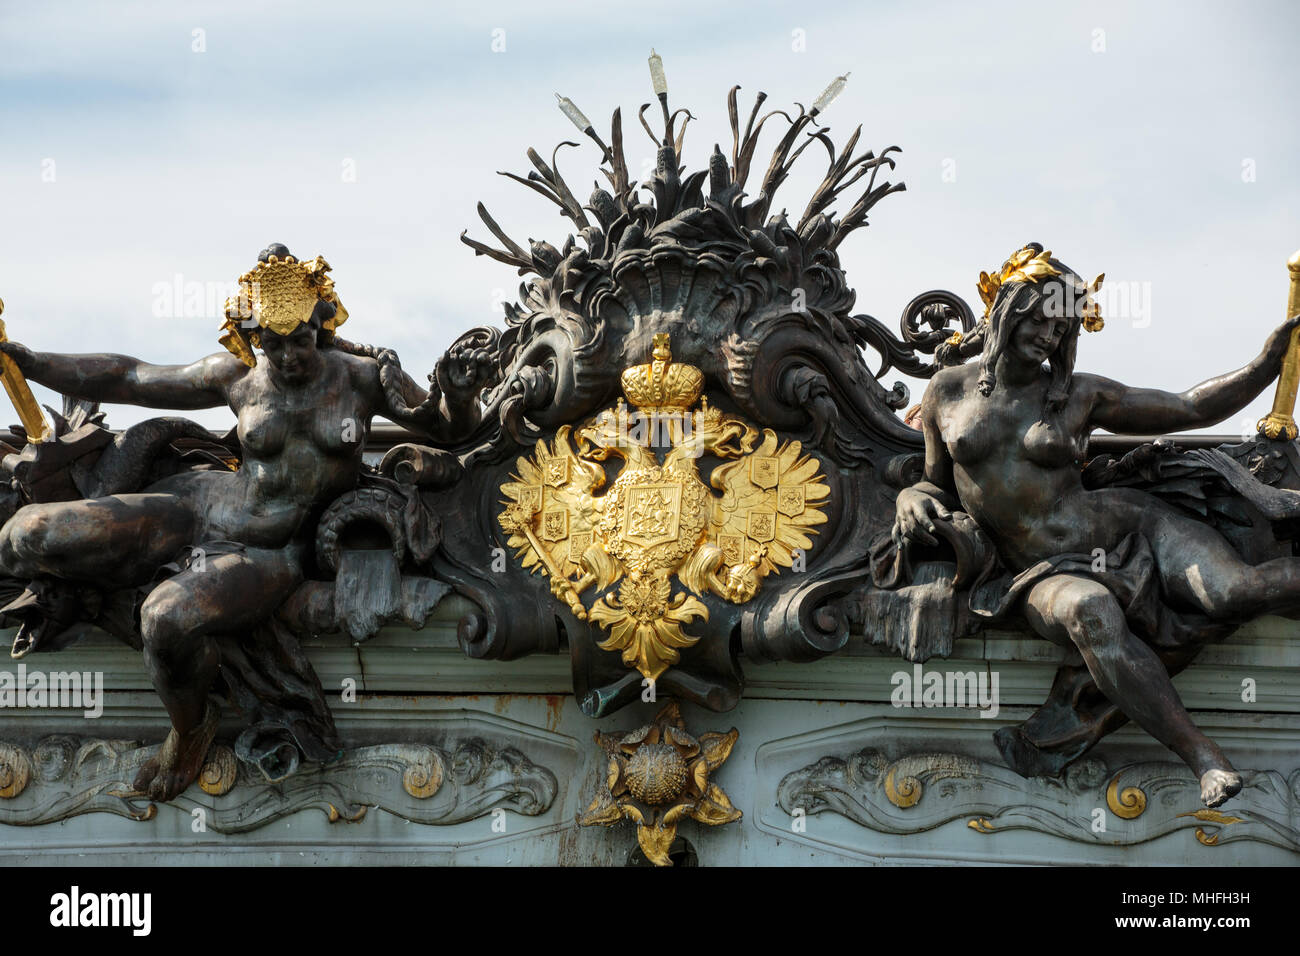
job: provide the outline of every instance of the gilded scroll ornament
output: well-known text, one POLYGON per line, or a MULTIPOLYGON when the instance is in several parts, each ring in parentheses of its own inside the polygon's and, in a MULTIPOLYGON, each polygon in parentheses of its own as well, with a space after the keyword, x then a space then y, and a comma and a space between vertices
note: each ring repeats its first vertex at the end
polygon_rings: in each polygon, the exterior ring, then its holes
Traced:
POLYGON ((541 570, 551 578, 551 590, 580 620, 593 620, 609 632, 600 648, 620 651, 623 662, 653 681, 679 659, 679 651, 699 640, 682 629, 696 619, 708 620, 708 609, 700 599, 710 594, 740 605, 755 596, 765 576, 791 566, 824 521, 829 490, 817 460, 804 454, 799 441, 781 442, 769 428, 761 432, 711 406, 701 395, 703 375, 696 367, 672 361, 668 334, 655 335, 651 362, 624 370, 621 382, 631 409, 622 401, 576 429, 562 425, 552 443, 538 441, 533 456, 518 458, 516 474, 500 487, 505 498, 499 520, 524 569, 541 570), (623 460, 608 492, 597 494, 609 478, 604 462, 623 460), (699 471, 702 456, 721 459, 704 480, 699 471), (668 448, 661 460, 653 449, 668 448), (582 600, 589 588, 597 597, 582 600))
MULTIPOLYGON (((435 745, 411 741, 367 745, 346 750, 333 761, 304 767, 276 782, 255 771, 242 771, 233 749, 222 743, 212 746, 195 786, 170 802, 183 814, 203 807, 208 831, 226 835, 250 833, 310 808, 322 812, 331 823, 359 822, 371 807, 417 825, 452 826, 500 809, 530 818, 543 817, 555 803, 563 777, 503 740, 507 734, 521 736, 512 727, 472 715, 455 719, 457 734, 435 745)), ((30 750, 0 739, 0 826, 43 826, 89 813, 108 813, 143 823, 158 818, 160 808, 127 784, 158 748, 135 741, 52 735, 30 750)), ((533 739, 528 748, 535 757, 562 761, 569 757, 569 743, 548 742, 545 736, 533 739)))
MULTIPOLYGON (((801 839, 811 844, 873 856, 880 852, 879 834, 918 837, 952 824, 990 837, 1017 830, 1043 834, 1085 846, 1131 847, 1183 830, 1206 847, 1251 842, 1300 852, 1300 830, 1294 824, 1300 804, 1300 772, 1242 771, 1246 781, 1233 814, 1204 807, 1176 812, 1199 802, 1200 782, 1175 762, 1147 761, 1110 769, 1092 756, 1071 765, 1060 778, 1028 778, 1000 764, 963 754, 925 750, 934 730, 926 728, 903 729, 889 756, 873 746, 879 725, 865 722, 850 734, 868 745, 843 757, 828 753, 784 774, 774 792, 759 791, 757 828, 784 838, 797 812, 809 821, 801 839), (862 827, 861 835, 811 822, 818 814, 834 814, 862 827), (1094 829, 1097 807, 1106 806, 1118 819, 1107 818, 1105 830, 1094 829)), ((803 734, 759 746, 754 762, 760 781, 820 751, 818 738, 839 748, 847 742, 845 724, 826 728, 813 737, 803 734)), ((1067 852, 1061 861, 1083 861, 1091 857, 1067 852)), ((1021 852, 1008 845, 1006 854, 1021 852)))
POLYGON ((238 766, 236 756, 232 748, 223 744, 216 744, 210 748, 199 776, 198 783, 203 792, 213 796, 223 796, 233 788, 237 780, 238 766))
POLYGON ((0 741, 0 799, 12 799, 18 797, 26 788, 31 778, 31 761, 26 752, 15 745, 0 741))
POLYGON ((1128 820, 1135 819, 1145 811, 1147 806, 1147 794, 1139 787, 1127 787, 1120 791, 1119 786, 1119 773, 1109 783, 1106 790, 1106 802, 1111 812, 1122 819, 1128 820))
POLYGON ((677 702, 671 701, 658 714, 652 723, 625 734, 596 733, 595 740, 609 756, 606 779, 589 808, 577 819, 581 826, 610 826, 624 819, 636 821, 639 845, 648 859, 657 866, 671 865, 669 850, 676 836, 677 822, 685 816, 712 827, 740 820, 742 812, 734 808, 724 791, 710 779, 710 774, 726 761, 740 733, 734 728, 724 734, 709 732, 696 737, 687 732, 677 702))

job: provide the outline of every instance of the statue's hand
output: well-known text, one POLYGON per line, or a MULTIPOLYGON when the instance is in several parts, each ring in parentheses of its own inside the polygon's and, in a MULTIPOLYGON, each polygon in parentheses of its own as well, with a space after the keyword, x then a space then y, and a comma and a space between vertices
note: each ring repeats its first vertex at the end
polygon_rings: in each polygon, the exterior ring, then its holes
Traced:
POLYGON ((928 494, 911 488, 906 488, 899 492, 896 504, 896 520, 891 534, 896 545, 901 545, 906 538, 931 546, 937 545, 937 540, 933 534, 936 520, 951 520, 951 513, 944 505, 928 494))
POLYGON ((471 346, 453 346, 439 361, 435 370, 436 383, 450 401, 465 401, 471 398, 495 378, 495 370, 491 353, 484 349, 471 346))
POLYGON ((1275 376, 1280 370, 1280 366, 1296 329, 1300 327, 1300 314, 1289 318, 1277 327, 1271 334, 1266 342, 1263 352, 1262 357, 1267 366, 1274 371, 1275 376))
POLYGON ((24 374, 30 374, 35 368, 37 363, 35 353, 19 343, 11 341, 0 342, 0 351, 12 360, 24 374))

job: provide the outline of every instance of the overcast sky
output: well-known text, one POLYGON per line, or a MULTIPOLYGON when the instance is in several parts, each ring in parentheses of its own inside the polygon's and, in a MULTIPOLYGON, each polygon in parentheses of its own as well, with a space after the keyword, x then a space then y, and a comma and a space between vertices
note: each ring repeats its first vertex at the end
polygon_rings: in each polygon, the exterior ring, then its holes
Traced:
MULTIPOLYGON (((1300 246, 1300 133, 1297 124, 1297 3, 874 3, 850 2, 460 3, 24 3, 0 0, 0 293, 10 336, 39 350, 122 352, 165 364, 192 360, 217 349, 217 291, 205 311, 160 300, 159 285, 218 290, 252 265, 260 248, 279 240, 301 256, 326 255, 349 313, 348 339, 393 347, 420 380, 459 331, 502 321, 500 303, 520 281, 510 268, 478 256, 457 240, 462 228, 489 239, 474 210, 480 198, 515 239, 564 240, 566 223, 545 200, 494 172, 527 170, 526 147, 544 153, 577 133, 555 106, 554 90, 571 97, 605 133, 612 109, 622 105, 633 178, 653 154, 634 111, 652 98, 645 58, 653 46, 664 58, 672 103, 697 115, 686 135, 685 164, 700 169, 715 141, 730 151, 725 93, 739 82, 742 113, 760 89, 771 107, 810 102, 836 74, 853 71, 846 91, 823 116, 838 143, 861 122, 863 147, 902 146, 897 173, 909 189, 877 205, 871 224, 840 247, 859 310, 894 325, 905 302, 927 288, 949 288, 976 304, 975 278, 1028 240, 1039 240, 1086 277, 1105 271, 1112 293, 1106 330, 1081 341, 1078 367, 1138 385, 1181 389, 1247 362, 1285 313, 1287 257, 1300 246)), ((812 149, 776 202, 799 212, 824 169, 812 149)), ((580 197, 589 193, 599 152, 589 144, 561 155, 560 166, 580 197)), ((1213 431, 1237 431, 1269 410, 1271 388, 1244 413, 1213 431)), ((108 422, 121 426, 148 416, 145 410, 111 407, 108 422)), ((193 415, 212 428, 233 424, 227 409, 193 415)))

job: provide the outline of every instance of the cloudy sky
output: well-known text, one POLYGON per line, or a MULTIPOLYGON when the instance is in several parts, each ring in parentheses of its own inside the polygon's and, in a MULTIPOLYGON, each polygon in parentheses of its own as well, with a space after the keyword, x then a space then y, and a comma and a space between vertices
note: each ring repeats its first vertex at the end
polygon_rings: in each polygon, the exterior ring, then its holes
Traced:
MULTIPOLYGON (((909 187, 876 207, 871 225, 840 247, 861 310, 893 324, 909 298, 929 288, 949 288, 976 302, 974 279, 1028 240, 1041 241, 1082 274, 1107 273, 1107 329, 1082 341, 1078 366, 1134 384, 1179 389, 1247 362, 1285 313, 1286 258, 1300 246, 1300 132, 1295 121, 1300 72, 1294 52, 1300 5, 1280 2, 1080 3, 677 2, 630 5, 550 2, 408 3, 113 3, 0 0, 0 291, 10 336, 40 350, 123 352, 163 364, 191 360, 215 350, 219 294, 271 240, 284 242, 300 256, 326 255, 351 316, 347 337, 396 348, 419 379, 460 330, 501 321, 500 303, 519 283, 510 268, 473 255, 458 235, 487 236, 474 211, 480 198, 514 237, 564 240, 566 224, 543 199, 494 173, 527 170, 526 147, 543 152, 577 133, 555 107, 554 90, 571 97, 602 129, 621 104, 634 178, 652 150, 632 117, 651 96, 645 59, 652 46, 664 57, 672 103, 694 111, 684 161, 698 169, 715 141, 729 147, 725 93, 739 82, 742 110, 760 89, 772 107, 811 101, 836 74, 852 71, 847 90, 824 116, 838 142, 861 122, 864 146, 902 146, 897 176, 909 187), (192 301, 168 301, 177 284, 192 301)), ((600 156, 591 144, 562 155, 560 167, 585 196, 600 156)), ((785 205, 801 210, 821 171, 813 150, 783 190, 785 205)), ((1271 390, 1217 431, 1235 432, 1269 410, 1271 390)), ((123 426, 149 413, 112 407, 108 421, 123 426)), ((228 410, 195 414, 212 428, 231 424, 228 410)))

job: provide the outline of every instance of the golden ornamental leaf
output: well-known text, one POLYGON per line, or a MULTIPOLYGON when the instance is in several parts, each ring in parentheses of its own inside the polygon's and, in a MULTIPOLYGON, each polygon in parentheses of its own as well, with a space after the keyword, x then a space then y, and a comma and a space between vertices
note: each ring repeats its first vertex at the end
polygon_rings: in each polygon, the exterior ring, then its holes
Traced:
POLYGON ((687 815, 692 809, 694 805, 694 801, 690 800, 680 800, 663 812, 663 820, 665 824, 671 824, 675 825, 682 817, 687 815))
POLYGON ((680 703, 675 699, 671 699, 656 713, 653 724, 658 725, 670 725, 684 730, 685 724, 680 711, 680 703))
POLYGON ((656 821, 657 825, 653 826, 639 825, 637 833, 639 845, 649 860, 656 866, 667 866, 672 864, 668 852, 676 836, 677 828, 675 824, 665 824, 660 821, 656 821))
POLYGON ((739 737, 738 729, 732 728, 728 733, 721 733, 711 732, 700 735, 699 739, 702 754, 707 761, 710 772, 716 769, 726 761, 739 737))
MULTIPOLYGON (((688 623, 696 618, 708 619, 708 609, 703 603, 694 597, 687 594, 679 594, 669 606, 664 615, 665 619, 676 624, 683 624, 688 623)), ((695 638, 689 638, 689 642, 694 642, 695 638)), ((677 629, 679 634, 681 629, 677 629)), ((677 646, 687 646, 683 644, 677 646)))
POLYGON ((678 749, 684 759, 690 759, 699 753, 700 745, 698 741, 684 729, 684 723, 680 726, 671 725, 665 728, 665 742, 678 749))
POLYGON ((623 810, 608 791, 601 790, 596 795, 590 806, 578 819, 578 823, 583 826, 609 826, 619 822, 624 817, 623 810))
POLYGON ((707 790, 708 784, 708 776, 710 769, 709 763, 706 756, 700 755, 691 765, 690 770, 693 783, 697 792, 701 795, 707 790))
POLYGON ((693 819, 710 826, 723 825, 740 819, 744 815, 733 806, 725 793, 716 784, 710 783, 705 795, 695 805, 689 814, 693 819))

